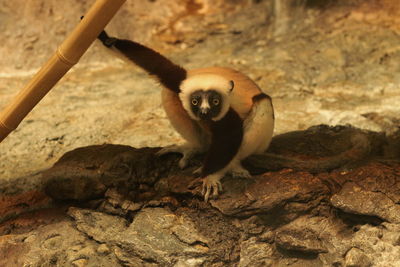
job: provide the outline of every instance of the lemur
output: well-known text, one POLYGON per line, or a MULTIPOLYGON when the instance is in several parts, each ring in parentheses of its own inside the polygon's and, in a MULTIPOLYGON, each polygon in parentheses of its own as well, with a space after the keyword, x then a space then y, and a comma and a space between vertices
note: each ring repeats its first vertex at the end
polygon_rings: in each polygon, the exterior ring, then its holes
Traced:
POLYGON ((202 180, 202 194, 206 203, 210 197, 217 197, 222 190, 221 180, 226 174, 230 174, 234 177, 251 177, 248 171, 242 167, 241 161, 250 155, 263 153, 268 147, 272 138, 274 125, 274 112, 271 98, 266 94, 248 77, 242 73, 233 69, 224 67, 210 67, 187 70, 176 64, 157 52, 134 41, 110 37, 104 30, 98 38, 105 46, 117 52, 146 71, 157 79, 162 86, 162 103, 170 122, 175 129, 187 142, 183 145, 171 145, 160 150, 157 154, 162 155, 168 153, 181 153, 182 157, 179 162, 180 168, 185 168, 190 160, 195 154, 207 152, 202 167, 196 170, 202 180))

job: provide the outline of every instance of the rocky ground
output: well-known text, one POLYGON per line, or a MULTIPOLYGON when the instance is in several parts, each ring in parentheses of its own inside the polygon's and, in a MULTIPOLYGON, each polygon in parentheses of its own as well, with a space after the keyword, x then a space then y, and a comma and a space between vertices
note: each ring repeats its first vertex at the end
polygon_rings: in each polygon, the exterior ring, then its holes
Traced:
MULTIPOLYGON (((114 35, 135 39, 158 49, 183 66, 190 67, 217 65, 234 67, 248 74, 273 98, 276 115, 276 136, 267 154, 249 159, 245 164, 255 175, 253 180, 223 179, 224 193, 217 199, 204 204, 196 188, 188 189, 192 169, 201 162, 198 158, 187 171, 176 169, 177 156, 155 157, 156 147, 183 142, 170 126, 161 108, 158 86, 146 74, 106 54, 99 44, 95 44, 79 63, 28 116, 16 131, 0 144, 0 222, 0 266, 11 266, 398 266, 400 257, 399 120, 400 98, 400 6, 395 0, 343 1, 290 1, 290 6, 278 5, 279 1, 182 1, 159 0, 150 1, 128 1, 107 29, 114 35), (125 145, 101 145, 105 143, 125 145), (321 124, 336 126, 314 126, 321 124)), ((92 1, 81 1, 72 5, 67 1, 21 1, 0 1, 0 31, 4 41, 0 49, 0 109, 6 105, 73 27, 92 1)))
POLYGON ((317 126, 305 131, 293 132, 277 136, 272 143, 267 165, 263 164, 264 156, 247 159, 246 165, 254 175, 252 179, 223 179, 224 192, 216 199, 204 203, 199 188, 189 186, 194 178, 192 173, 201 163, 200 159, 193 160, 190 168, 182 171, 177 166, 179 157, 175 155, 155 157, 156 148, 137 149, 121 145, 101 145, 78 148, 65 154, 53 167, 37 176, 18 179, 3 185, 1 203, 0 250, 2 266, 386 266, 398 266, 400 262, 400 162, 390 157, 400 148, 400 138, 390 139, 381 134, 344 127, 317 126), (271 170, 266 173, 261 167, 271 170))

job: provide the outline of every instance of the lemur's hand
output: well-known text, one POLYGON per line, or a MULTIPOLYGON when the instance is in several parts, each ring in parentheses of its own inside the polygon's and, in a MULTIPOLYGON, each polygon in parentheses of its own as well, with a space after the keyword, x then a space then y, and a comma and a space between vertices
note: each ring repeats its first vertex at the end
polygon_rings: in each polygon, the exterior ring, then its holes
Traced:
MULTIPOLYGON (((115 38, 109 37, 109 35, 103 30, 98 36, 97 38, 107 47, 112 47, 116 40, 115 38)), ((80 19, 82 20, 84 17, 85 16, 81 16, 80 19)))
POLYGON ((219 193, 223 191, 222 185, 220 181, 221 177, 221 175, 217 174, 212 174, 202 178, 198 178, 193 181, 192 182, 189 186, 189 188, 193 188, 199 186, 200 184, 202 189, 201 193, 204 197, 204 201, 206 202, 210 199, 210 195, 213 199, 214 198, 218 197, 219 193))
POLYGON ((109 48, 112 47, 117 40, 116 38, 110 37, 109 36, 104 30, 99 34, 99 36, 97 37, 103 44, 104 45, 109 48))
POLYGON ((223 189, 220 180, 222 177, 218 174, 212 174, 203 178, 202 190, 202 194, 204 197, 204 201, 207 203, 211 193, 213 198, 219 197, 218 196, 220 191, 221 193, 223 189))

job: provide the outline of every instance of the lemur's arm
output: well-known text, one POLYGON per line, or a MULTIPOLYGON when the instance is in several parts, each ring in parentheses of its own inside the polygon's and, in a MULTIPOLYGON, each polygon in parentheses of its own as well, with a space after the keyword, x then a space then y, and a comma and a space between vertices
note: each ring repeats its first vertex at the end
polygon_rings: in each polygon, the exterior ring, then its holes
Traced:
MULTIPOLYGON (((230 109, 225 116, 221 120, 211 123, 210 128, 212 134, 211 143, 201 170, 202 184, 202 195, 204 195, 204 200, 207 202, 211 194, 215 197, 222 191, 222 186, 220 182, 221 178, 226 174, 239 151, 243 137, 243 122, 237 113, 231 109, 230 109)), ((197 182, 195 179, 193 186, 197 182)))
POLYGON ((161 84, 165 87, 177 93, 180 91, 179 87, 181 82, 186 79, 187 73, 185 69, 175 64, 168 59, 157 52, 140 44, 133 41, 120 39, 108 36, 109 35, 103 30, 97 38, 107 47, 111 49, 116 50, 138 66, 142 68, 150 74, 156 76, 161 84))
POLYGON ((207 153, 202 170, 202 176, 205 177, 211 174, 217 173, 227 167, 238 153, 243 137, 243 122, 237 113, 231 109, 230 109, 224 118, 211 124, 212 139, 209 150, 207 153))

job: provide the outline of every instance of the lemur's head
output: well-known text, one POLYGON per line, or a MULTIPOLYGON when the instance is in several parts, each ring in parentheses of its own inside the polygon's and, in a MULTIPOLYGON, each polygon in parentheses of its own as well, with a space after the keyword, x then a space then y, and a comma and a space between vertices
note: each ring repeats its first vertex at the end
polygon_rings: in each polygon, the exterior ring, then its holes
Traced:
POLYGON ((183 81, 180 87, 181 91, 179 95, 184 108, 192 119, 197 120, 210 120, 217 121, 223 118, 229 110, 230 104, 230 94, 232 91, 234 86, 234 82, 216 74, 197 74, 187 78, 187 79, 183 81))

